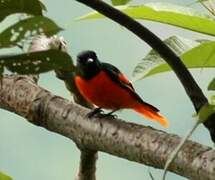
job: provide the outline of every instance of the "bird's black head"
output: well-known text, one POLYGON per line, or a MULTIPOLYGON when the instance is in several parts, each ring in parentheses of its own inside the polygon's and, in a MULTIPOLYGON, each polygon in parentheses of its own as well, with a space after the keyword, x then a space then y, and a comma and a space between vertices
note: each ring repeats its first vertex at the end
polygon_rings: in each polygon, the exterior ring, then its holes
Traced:
POLYGON ((101 65, 97 57, 95 52, 93 51, 84 51, 80 53, 79 53, 77 57, 77 65, 79 73, 79 75, 86 79, 90 79, 92 78, 99 73, 101 69, 101 65))

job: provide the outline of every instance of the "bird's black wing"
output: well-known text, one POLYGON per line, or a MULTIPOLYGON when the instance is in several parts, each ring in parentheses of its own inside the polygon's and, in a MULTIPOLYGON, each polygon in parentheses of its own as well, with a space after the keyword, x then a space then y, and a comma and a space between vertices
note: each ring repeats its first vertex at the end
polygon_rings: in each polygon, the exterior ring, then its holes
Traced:
POLYGON ((119 69, 112 65, 108 63, 101 63, 102 67, 102 68, 110 77, 110 78, 124 88, 128 88, 134 91, 134 88, 127 78, 121 73, 119 69))
POLYGON ((121 73, 119 69, 112 65, 108 63, 101 63, 101 66, 102 70, 103 70, 108 74, 111 79, 123 88, 127 89, 129 93, 135 97, 139 102, 149 106, 154 110, 158 112, 159 110, 155 107, 143 101, 140 96, 136 93, 134 88, 129 80, 121 73))

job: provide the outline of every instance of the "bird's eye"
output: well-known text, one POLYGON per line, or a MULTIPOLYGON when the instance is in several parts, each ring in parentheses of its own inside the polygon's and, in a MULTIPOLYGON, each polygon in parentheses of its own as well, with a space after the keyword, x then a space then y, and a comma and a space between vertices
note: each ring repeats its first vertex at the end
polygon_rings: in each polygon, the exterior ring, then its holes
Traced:
POLYGON ((88 58, 87 63, 90 63, 95 61, 91 58, 88 58))

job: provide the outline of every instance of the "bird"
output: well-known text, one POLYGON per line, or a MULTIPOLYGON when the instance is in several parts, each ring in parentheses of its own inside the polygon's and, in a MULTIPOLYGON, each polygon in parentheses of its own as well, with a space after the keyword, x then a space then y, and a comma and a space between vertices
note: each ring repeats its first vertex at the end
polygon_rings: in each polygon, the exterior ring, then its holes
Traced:
POLYGON ((89 118, 104 109, 111 110, 108 114, 110 115, 115 112, 122 109, 131 109, 144 116, 145 118, 156 121, 165 127, 168 127, 168 120, 162 116, 157 108, 150 104, 142 100, 135 90, 132 84, 128 79, 118 68, 113 65, 99 60, 96 53, 91 50, 85 50, 77 55, 77 71, 74 80, 76 86, 82 96, 89 102, 98 107, 89 113, 89 118))

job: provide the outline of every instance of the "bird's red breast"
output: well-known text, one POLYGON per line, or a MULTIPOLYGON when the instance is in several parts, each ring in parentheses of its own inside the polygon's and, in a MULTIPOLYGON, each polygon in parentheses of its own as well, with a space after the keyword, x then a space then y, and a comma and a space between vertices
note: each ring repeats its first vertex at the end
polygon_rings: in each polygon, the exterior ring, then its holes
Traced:
MULTIPOLYGON (((85 99, 99 107, 107 109, 115 109, 128 108, 132 108, 136 103, 136 101, 130 92, 120 86, 109 77, 106 72, 102 71, 100 71, 96 76, 89 80, 86 80, 79 76, 76 76, 75 79, 76 84, 80 92, 85 99)), ((123 80, 127 82, 126 78, 123 76, 121 76, 123 80)), ((127 85, 131 88, 132 86, 127 85)))

